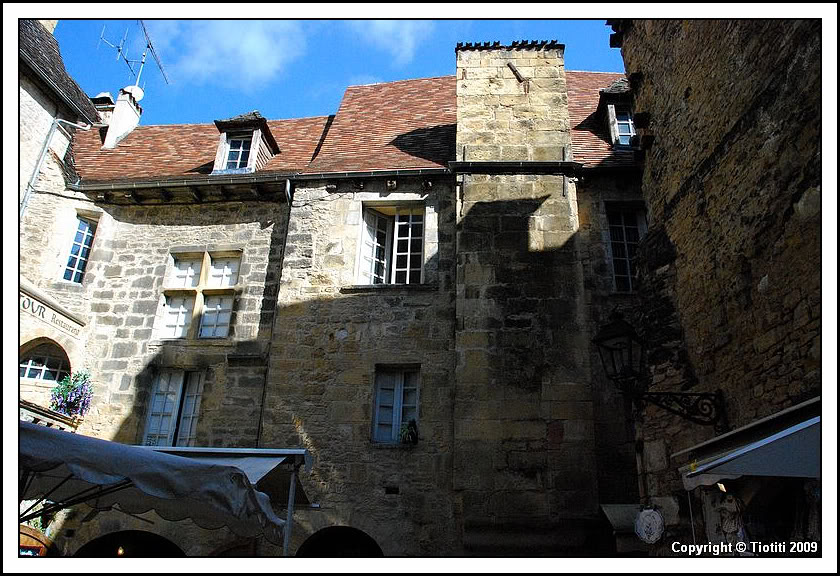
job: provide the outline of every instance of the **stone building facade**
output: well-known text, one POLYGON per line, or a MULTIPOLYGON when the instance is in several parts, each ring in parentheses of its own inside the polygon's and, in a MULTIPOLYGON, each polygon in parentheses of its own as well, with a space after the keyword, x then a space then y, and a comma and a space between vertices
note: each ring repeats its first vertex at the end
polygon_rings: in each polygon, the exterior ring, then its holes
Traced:
MULTIPOLYGON (((781 429, 773 421, 795 424, 792 413, 818 416, 821 391, 821 23, 817 20, 772 21, 768 20, 663 22, 622 20, 612 23, 631 83, 634 115, 650 118, 638 132, 646 154, 641 188, 648 211, 649 233, 640 247, 640 288, 633 315, 649 341, 652 385, 657 390, 705 392, 722 391, 728 423, 734 439, 759 429, 766 436, 781 429)), ((655 407, 647 408, 637 429, 643 452, 639 473, 643 499, 669 500, 681 516, 668 541, 691 535, 690 508, 693 502, 698 534, 705 528, 711 541, 721 536, 701 513, 718 488, 685 491, 680 470, 716 445, 694 448, 714 436, 711 428, 691 425, 655 407)), ((819 485, 806 479, 774 478, 762 480, 747 475, 726 485, 740 500, 745 524, 753 539, 771 539, 766 526, 781 526, 775 538, 819 539, 819 485)), ((819 445, 801 448, 819 455, 819 445)))
MULTIPOLYGON (((593 555, 613 552, 612 532, 601 512, 602 505, 637 505, 635 436, 622 400, 602 374, 592 337, 613 308, 630 303, 633 294, 616 274, 621 257, 615 235, 617 216, 638 212, 641 178, 635 152, 620 141, 616 120, 627 85, 621 74, 566 71, 561 43, 458 45, 455 76, 349 87, 335 116, 267 121, 255 112, 211 124, 131 127, 103 147, 124 108, 139 115, 138 94, 125 89, 99 128, 76 133, 69 155, 42 177, 21 222, 22 281, 45 305, 63 305, 81 333, 78 344, 64 345, 71 369, 89 368, 96 386, 93 407, 78 432, 130 444, 162 442, 229 448, 306 447, 314 457, 313 472, 300 478, 306 494, 319 507, 296 511, 291 552, 328 552, 337 544, 331 528, 345 527, 342 537, 365 536, 385 555, 593 555), (153 426, 153 403, 169 385, 196 399, 176 438, 153 426), (63 280, 82 219, 93 232, 83 277, 63 280), (261 154, 246 155, 246 146, 259 140, 261 154)), ((226 530, 202 531, 187 521, 154 529, 189 555, 280 553, 266 542, 242 542, 226 530)), ((88 522, 70 517, 51 538, 68 555, 104 535, 124 530, 150 530, 143 520, 109 511, 88 522)), ((28 309, 21 312, 21 357, 37 334, 28 309)), ((21 380, 21 398, 43 404, 46 391, 21 380)))

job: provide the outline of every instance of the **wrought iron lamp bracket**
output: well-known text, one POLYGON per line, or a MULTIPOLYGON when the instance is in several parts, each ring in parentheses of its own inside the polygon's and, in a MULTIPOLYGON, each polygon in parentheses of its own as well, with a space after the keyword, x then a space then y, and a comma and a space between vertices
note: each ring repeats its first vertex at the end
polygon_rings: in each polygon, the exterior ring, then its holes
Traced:
POLYGON ((714 393, 693 393, 653 392, 647 391, 634 394, 633 399, 639 409, 646 403, 653 404, 695 423, 702 425, 714 425, 716 433, 724 433, 729 429, 725 411, 722 392, 718 390, 714 393))

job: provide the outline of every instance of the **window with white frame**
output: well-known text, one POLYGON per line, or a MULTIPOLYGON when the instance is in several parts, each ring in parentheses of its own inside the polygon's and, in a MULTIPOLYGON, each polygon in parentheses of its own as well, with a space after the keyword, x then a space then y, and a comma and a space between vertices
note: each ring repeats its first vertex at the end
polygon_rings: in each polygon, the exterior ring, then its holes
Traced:
POLYGON ((82 283, 88 262, 96 227, 96 221, 77 216, 78 223, 74 238, 71 244, 67 261, 63 275, 63 279, 76 283, 82 283))
POLYGON ((177 253, 172 255, 173 261, 163 292, 161 316, 158 333, 160 338, 226 338, 229 333, 242 253, 236 252, 204 252, 200 253, 177 253))
POLYGON ((226 169, 238 169, 248 167, 248 163, 250 155, 252 136, 250 135, 241 135, 231 136, 228 140, 228 151, 226 163, 226 169))
POLYGON ((396 443, 400 441, 400 432, 403 424, 407 424, 413 419, 416 424, 418 417, 420 372, 418 368, 383 368, 377 367, 375 379, 376 383, 376 393, 373 429, 373 441, 379 443, 396 443))
POLYGON ((48 381, 60 381, 66 376, 70 374, 70 365, 68 357, 58 345, 50 343, 45 343, 37 346, 19 358, 19 377, 48 381))
POLYGON ((631 292, 635 290, 636 274, 635 260, 638 244, 646 232, 646 219, 644 210, 639 206, 623 204, 607 204, 606 211, 609 225, 610 249, 616 292, 631 292))
POLYGON ((411 204, 411 205, 380 207, 365 207, 363 211, 363 221, 358 270, 358 281, 362 284, 420 284, 423 280, 424 244, 424 205, 411 204))
POLYGON ((614 147, 628 147, 632 145, 633 138, 636 134, 634 123, 630 110, 626 105, 614 104, 607 105, 610 136, 614 147))
POLYGON ((143 444, 151 446, 195 446, 196 428, 199 414, 203 383, 201 373, 179 370, 163 370, 156 376, 149 402, 143 444))

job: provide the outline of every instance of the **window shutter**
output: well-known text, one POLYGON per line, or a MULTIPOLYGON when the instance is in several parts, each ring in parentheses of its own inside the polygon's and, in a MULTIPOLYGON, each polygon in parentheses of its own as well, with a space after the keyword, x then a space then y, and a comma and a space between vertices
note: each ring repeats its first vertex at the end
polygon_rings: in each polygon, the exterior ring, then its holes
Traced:
POLYGON ((615 109, 614 105, 611 104, 607 106, 608 116, 608 122, 610 134, 610 140, 615 147, 619 142, 619 137, 617 121, 615 109))

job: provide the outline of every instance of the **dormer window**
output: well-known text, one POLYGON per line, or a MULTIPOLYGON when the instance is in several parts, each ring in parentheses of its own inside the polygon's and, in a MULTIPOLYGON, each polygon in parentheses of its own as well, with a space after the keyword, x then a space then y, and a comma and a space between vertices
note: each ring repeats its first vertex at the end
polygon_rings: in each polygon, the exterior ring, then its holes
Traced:
POLYGON ((632 137, 635 135, 635 131, 631 115, 629 109, 617 107, 615 111, 617 130, 617 136, 618 140, 616 144, 620 146, 630 146, 632 137))
POLYGON ((609 117, 609 124, 611 140, 614 147, 630 147, 636 133, 629 107, 616 104, 610 104, 607 106, 609 117))
POLYGON ((230 170, 233 169, 247 168, 249 160, 251 146, 252 136, 248 135, 231 136, 228 141, 228 151, 226 169, 230 170))
POLYGON ((219 131, 219 143, 213 167, 213 174, 236 174, 249 173, 261 170, 272 157, 281 152, 271 132, 267 121, 257 111, 249 113, 225 120, 218 120, 214 122, 219 131))

